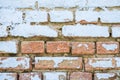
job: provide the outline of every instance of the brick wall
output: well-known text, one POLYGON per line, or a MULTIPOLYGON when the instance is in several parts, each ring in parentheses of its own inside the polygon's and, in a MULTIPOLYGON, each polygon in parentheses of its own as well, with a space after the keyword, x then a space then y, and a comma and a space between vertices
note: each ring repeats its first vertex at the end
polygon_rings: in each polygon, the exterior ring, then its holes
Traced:
POLYGON ((63 0, 0 0, 0 80, 120 80, 120 0, 63 0))

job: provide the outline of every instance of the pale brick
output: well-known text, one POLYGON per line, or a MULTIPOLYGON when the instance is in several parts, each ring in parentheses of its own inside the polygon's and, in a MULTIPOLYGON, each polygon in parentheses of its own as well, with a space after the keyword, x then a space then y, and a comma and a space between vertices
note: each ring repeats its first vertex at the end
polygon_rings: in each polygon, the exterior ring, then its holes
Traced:
POLYGON ((70 80, 92 80, 92 73, 82 72, 72 72, 70 75, 70 80))
POLYGON ((114 73, 95 73, 94 76, 94 80, 118 80, 117 75, 114 73))
POLYGON ((83 1, 79 0, 68 0, 70 1, 64 0, 43 0, 39 1, 39 6, 42 7, 51 8, 62 7, 67 8, 79 6, 79 5, 84 6, 86 2, 86 0, 81 0, 83 1))
POLYGON ((72 54, 85 54, 83 55, 88 54, 94 54, 95 52, 95 44, 92 42, 72 42, 72 54))
POLYGON ((50 16, 50 21, 53 22, 66 22, 73 21, 73 13, 70 11, 64 10, 66 11, 53 11, 49 12, 50 16))
POLYGON ((31 62, 30 58, 20 57, 0 57, 0 64, 1 62, 0 66, 0 70, 4 70, 13 71, 17 71, 30 70, 31 68, 31 62))
POLYGON ((27 11, 26 14, 26 19, 25 17, 26 22, 47 22, 48 21, 48 17, 47 12, 43 11, 27 11))
POLYGON ((52 29, 48 26, 42 26, 40 25, 32 26, 28 24, 23 24, 19 25, 13 26, 13 28, 10 32, 11 36, 15 36, 28 37, 40 36, 45 37, 57 37, 58 35, 58 33, 54 30, 52 29))
POLYGON ((25 1, 21 0, 0 0, 0 4, 1 2, 0 7, 14 8, 23 8, 34 7, 35 3, 35 1, 38 1, 36 0, 23 0, 25 1))
POLYGON ((78 25, 73 25, 63 26, 62 31, 63 36, 70 37, 109 37, 109 28, 106 26, 91 25, 84 25, 76 24, 78 25))
MULTIPOLYGON (((4 24, 11 23, 22 23, 22 12, 12 9, 0 9, 0 23, 4 24)), ((4 1, 3 0, 3 2, 4 2, 4 1)))
POLYGON ((39 72, 32 72, 30 73, 20 73, 19 78, 19 80, 42 80, 42 74, 39 72))
POLYGON ((44 53, 44 41, 23 41, 21 44, 21 52, 24 53, 44 53))
POLYGON ((17 53, 17 52, 18 48, 17 50, 18 46, 18 42, 16 41, 0 41, 0 53, 17 53))
POLYGON ((35 57, 35 69, 56 69, 54 68, 59 69, 82 69, 82 58, 78 57, 35 57))
POLYGON ((119 53, 119 43, 117 42, 97 42, 97 53, 100 54, 115 54, 119 53))
POLYGON ((112 27, 112 37, 116 37, 114 38, 119 37, 120 37, 120 27, 119 26, 117 27, 112 27))
POLYGON ((87 71, 98 70, 102 70, 115 69, 119 69, 120 67, 120 58, 118 57, 115 57, 111 58, 87 58, 89 59, 85 58, 85 70, 87 71))
POLYGON ((7 26, 5 26, 1 25, 0 28, 0 37, 7 37, 8 36, 8 32, 5 30, 7 30, 7 26))
POLYGON ((120 11, 103 11, 99 12, 91 11, 76 11, 75 15, 77 16, 75 18, 76 22, 86 21, 86 23, 89 22, 97 22, 99 17, 101 21, 102 22, 115 23, 116 23, 120 22, 120 11))
POLYGON ((69 42, 63 41, 50 41, 48 42, 47 43, 47 52, 50 53, 69 53, 70 49, 70 45, 69 42))
POLYGON ((67 80, 67 73, 65 72, 44 72, 43 75, 43 80, 67 80))
POLYGON ((17 80, 17 74, 15 73, 0 73, 0 80, 17 80))

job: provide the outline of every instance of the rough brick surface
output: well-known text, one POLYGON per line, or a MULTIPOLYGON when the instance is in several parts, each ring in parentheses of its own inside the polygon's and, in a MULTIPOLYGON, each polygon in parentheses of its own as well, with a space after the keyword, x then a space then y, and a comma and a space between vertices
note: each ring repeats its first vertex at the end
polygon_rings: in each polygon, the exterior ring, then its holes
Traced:
POLYGON ((97 53, 100 54, 114 54, 119 53, 119 43, 117 42, 97 42, 97 53))
POLYGON ((95 44, 92 42, 73 42, 72 45, 72 54, 84 54, 82 55, 89 54, 94 54, 95 52, 95 44))
POLYGON ((73 25, 63 26, 62 31, 63 36, 70 37, 109 37, 109 34, 108 27, 104 26, 88 25, 82 25, 76 24, 78 25, 73 25))
POLYGON ((44 42, 42 41, 23 41, 21 44, 21 49, 22 53, 44 53, 44 42))
POLYGON ((43 77, 44 79, 42 80, 67 80, 67 73, 65 72, 45 72, 43 73, 43 77))
POLYGON ((19 78, 19 80, 42 80, 42 74, 39 72, 33 72, 31 73, 20 73, 19 78))
POLYGON ((69 53, 70 49, 70 45, 69 42, 65 41, 55 41, 57 42, 53 41, 49 41, 48 43, 47 41, 47 52, 50 53, 69 53))
POLYGON ((15 73, 0 73, 0 80, 17 80, 17 74, 15 73))
POLYGON ((30 58, 20 57, 0 57, 0 64, 1 62, 0 66, 0 70, 4 70, 13 71, 17 71, 30 70, 31 68, 31 62, 30 58))
POLYGON ((70 80, 92 80, 92 73, 82 72, 74 72, 70 74, 70 80))
POLYGON ((53 68, 62 69, 81 69, 82 67, 82 58, 78 57, 35 57, 35 69, 55 69, 53 68))
POLYGON ((53 22, 66 22, 73 21, 73 13, 70 11, 64 10, 66 11, 52 11, 49 13, 50 17, 50 21, 53 22), (67 15, 67 16, 66 17, 66 15, 67 15))
POLYGON ((18 47, 18 42, 16 41, 0 41, 0 53, 17 53, 18 47))
POLYGON ((120 80, 116 77, 118 76, 114 73, 95 73, 94 78, 94 80, 120 80))
POLYGON ((112 69, 116 69, 120 68, 120 60, 119 62, 120 58, 118 57, 116 58, 87 58, 89 59, 85 58, 85 70, 87 71, 100 70, 112 69))

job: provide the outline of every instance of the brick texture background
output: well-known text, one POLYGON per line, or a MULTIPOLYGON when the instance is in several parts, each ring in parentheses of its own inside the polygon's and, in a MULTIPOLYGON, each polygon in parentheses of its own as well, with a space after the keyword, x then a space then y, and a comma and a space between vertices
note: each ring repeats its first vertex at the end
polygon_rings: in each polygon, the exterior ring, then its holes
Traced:
POLYGON ((120 0, 0 0, 0 80, 120 80, 120 0))

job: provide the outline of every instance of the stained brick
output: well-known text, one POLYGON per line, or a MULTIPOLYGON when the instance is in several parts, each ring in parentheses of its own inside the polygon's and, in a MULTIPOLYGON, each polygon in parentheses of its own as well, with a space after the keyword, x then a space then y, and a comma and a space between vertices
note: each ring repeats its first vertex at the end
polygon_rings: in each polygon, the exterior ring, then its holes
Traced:
POLYGON ((117 42, 97 42, 97 53, 100 54, 114 54, 119 53, 119 43, 117 42))
POLYGON ((95 52, 95 44, 92 42, 73 42, 72 45, 72 54, 94 54, 95 52))
POLYGON ((35 57, 35 69, 38 69, 36 70, 41 69, 82 69, 82 58, 78 57, 35 57))
POLYGON ((48 42, 47 43, 47 52, 50 53, 69 53, 70 49, 70 47, 69 42, 63 41, 50 41, 48 42))
POLYGON ((43 80, 67 80, 67 73, 65 72, 44 72, 43 75, 44 79, 43 77, 43 80))
POLYGON ((31 62, 30 58, 20 57, 0 57, 0 64, 1 62, 0 66, 0 70, 4 70, 13 71, 17 71, 30 70, 31 68, 31 62))
POLYGON ((15 73, 0 73, 0 80, 17 80, 17 74, 15 73))
POLYGON ((21 43, 21 47, 22 53, 44 53, 44 41, 24 41, 21 43))
POLYGON ((70 75, 70 80, 92 80, 92 73, 82 72, 72 72, 70 75))
POLYGON ((29 73, 20 73, 19 76, 19 80, 42 80, 42 73, 38 72, 31 72, 29 73))

